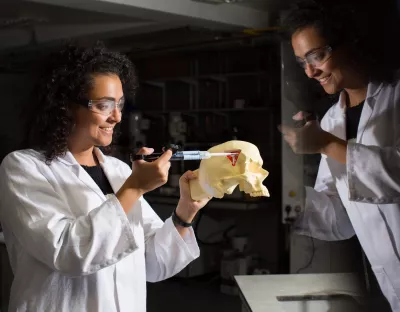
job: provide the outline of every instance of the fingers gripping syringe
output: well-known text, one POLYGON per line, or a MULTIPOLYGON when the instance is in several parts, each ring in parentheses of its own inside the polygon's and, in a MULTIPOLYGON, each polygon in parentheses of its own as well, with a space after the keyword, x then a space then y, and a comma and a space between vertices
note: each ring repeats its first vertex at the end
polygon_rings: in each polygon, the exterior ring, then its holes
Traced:
MULTIPOLYGON (((199 151, 195 150, 197 151, 178 151, 173 154, 170 160, 173 161, 199 160, 208 159, 212 157, 218 157, 237 156, 238 154, 237 152, 217 153, 212 153, 205 151, 199 151)), ((152 153, 154 154, 146 155, 131 155, 131 161, 139 160, 152 161, 153 161, 159 158, 162 154, 163 153, 152 153)))

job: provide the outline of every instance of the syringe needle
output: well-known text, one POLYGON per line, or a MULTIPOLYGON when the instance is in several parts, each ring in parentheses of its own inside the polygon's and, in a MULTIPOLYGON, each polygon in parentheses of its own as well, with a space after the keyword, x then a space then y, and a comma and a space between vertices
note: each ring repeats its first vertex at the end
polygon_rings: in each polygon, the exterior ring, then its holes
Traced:
POLYGON ((218 153, 210 153, 211 157, 216 156, 234 156, 238 155, 238 153, 232 152, 222 152, 218 153))

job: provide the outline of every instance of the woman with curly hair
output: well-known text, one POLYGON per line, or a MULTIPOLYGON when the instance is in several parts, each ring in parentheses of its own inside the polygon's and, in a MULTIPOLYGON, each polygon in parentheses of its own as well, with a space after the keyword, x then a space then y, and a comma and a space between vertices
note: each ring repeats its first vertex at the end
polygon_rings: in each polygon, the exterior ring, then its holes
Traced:
MULTIPOLYGON (((0 170, 0 215, 14 276, 9 307, 10 311, 55 311, 59 312, 98 311, 146 311, 146 281, 156 282, 173 276, 199 255, 199 250, 190 224, 198 210, 205 206, 208 200, 196 202, 191 199, 188 180, 197 178, 191 172, 186 172, 180 179, 180 200, 172 216, 164 224, 145 200, 142 195, 166 183, 170 166, 171 151, 167 151, 155 162, 135 161, 131 168, 121 161, 103 154, 99 148, 107 146, 112 142, 114 128, 121 120, 122 110, 126 99, 132 99, 137 88, 137 80, 134 67, 126 57, 116 52, 111 52, 100 46, 85 48, 70 46, 51 56, 36 90, 37 98, 34 104, 34 120, 30 141, 33 148, 12 152, 3 160, 0 170)), ((154 150, 142 147, 140 154, 150 154, 154 150)))
POLYGON ((397 20, 388 14, 378 14, 381 4, 374 2, 372 11, 365 0, 357 5, 347 0, 332 1, 302 1, 287 16, 285 27, 289 34, 295 56, 300 66, 309 78, 317 80, 327 94, 340 94, 338 101, 328 111, 320 122, 307 118, 307 113, 301 111, 292 118, 306 121, 302 128, 281 127, 284 138, 296 154, 322 154, 315 187, 305 187, 305 199, 304 211, 294 225, 295 232, 323 240, 344 240, 356 235, 371 265, 381 289, 394 311, 400 312, 400 82, 396 74, 399 68, 398 37, 394 36, 398 29, 397 20), (383 25, 392 25, 384 29, 383 25))

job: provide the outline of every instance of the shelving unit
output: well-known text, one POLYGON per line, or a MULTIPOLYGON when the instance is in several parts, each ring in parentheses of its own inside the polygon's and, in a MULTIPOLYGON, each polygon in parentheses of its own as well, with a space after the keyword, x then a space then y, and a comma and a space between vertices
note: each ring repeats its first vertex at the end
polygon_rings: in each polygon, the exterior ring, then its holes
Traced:
MULTIPOLYGON (((195 111, 208 109, 225 111, 233 109, 263 109, 276 106, 272 103, 266 104, 268 97, 265 90, 269 93, 273 93, 270 88, 262 88, 262 82, 267 76, 267 72, 253 72, 249 73, 232 73, 209 75, 196 75, 183 77, 163 78, 158 78, 154 80, 146 80, 142 81, 142 89, 152 88, 161 100, 155 110, 167 111, 186 110, 195 111), (175 102, 169 98, 171 93, 177 94, 182 97, 178 103, 185 103, 180 107, 174 107, 175 102), (235 105, 235 100, 242 102, 235 105), (237 105, 244 105, 242 107, 237 105)), ((270 102, 274 101, 271 97, 270 102)), ((139 106, 145 110, 145 107, 139 106)))
POLYGON ((139 60, 139 73, 143 73, 140 80, 144 95, 142 97, 139 91, 138 108, 143 111, 165 112, 176 111, 195 111, 212 110, 229 111, 233 109, 267 109, 278 106, 279 97, 274 86, 277 80, 275 75, 279 75, 279 67, 275 58, 271 56, 275 53, 272 46, 264 49, 260 48, 245 48, 229 51, 212 51, 187 54, 179 56, 161 57, 156 60, 139 60), (152 98, 156 97, 161 100, 155 106, 153 101, 147 101, 146 95, 150 90, 152 98))
POLYGON ((198 109, 190 109, 184 110, 180 109, 176 109, 160 110, 161 111, 153 110, 155 111, 149 110, 140 110, 141 113, 146 114, 167 114, 176 112, 177 113, 187 114, 200 113, 232 113, 255 112, 269 112, 277 108, 273 106, 269 107, 267 106, 265 107, 259 107, 237 108, 212 108, 206 109, 208 108, 198 109))

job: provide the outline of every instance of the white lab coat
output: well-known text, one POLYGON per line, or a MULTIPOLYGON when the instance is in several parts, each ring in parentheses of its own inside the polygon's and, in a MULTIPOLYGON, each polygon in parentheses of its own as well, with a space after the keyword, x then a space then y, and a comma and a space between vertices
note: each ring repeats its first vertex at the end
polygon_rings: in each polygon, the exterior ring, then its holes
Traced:
MULTIPOLYGON (((63 157, 55 159, 50 166, 46 165, 39 153, 32 150, 24 150, 12 153, 5 158, 0 169, 0 215, 11 264, 15 277, 12 285, 9 311, 101 312, 146 312, 146 280, 153 282, 163 280, 176 274, 199 255, 199 249, 192 230, 183 240, 169 217, 164 224, 145 200, 141 197, 127 216, 114 194, 106 198, 97 185, 69 152, 63 157)), ((96 148, 97 156, 115 193, 119 189, 131 173, 129 166, 115 158, 105 156, 96 148)))
MULTIPOLYGON (((369 83, 367 96, 361 115, 356 142, 349 142, 347 149, 347 164, 343 165, 328 157, 322 155, 315 188, 306 187, 306 199, 305 210, 295 225, 295 232, 324 240, 340 240, 349 238, 356 234, 377 278, 383 292, 389 301, 393 311, 400 312, 400 151, 400 81, 392 85, 369 83)), ((342 139, 346 139, 345 116, 345 94, 341 93, 340 100, 325 114, 320 127, 342 139)))

